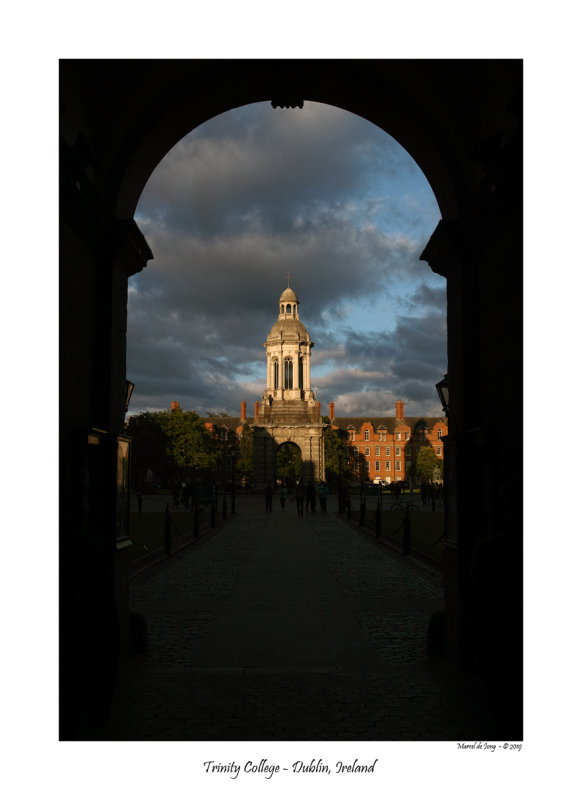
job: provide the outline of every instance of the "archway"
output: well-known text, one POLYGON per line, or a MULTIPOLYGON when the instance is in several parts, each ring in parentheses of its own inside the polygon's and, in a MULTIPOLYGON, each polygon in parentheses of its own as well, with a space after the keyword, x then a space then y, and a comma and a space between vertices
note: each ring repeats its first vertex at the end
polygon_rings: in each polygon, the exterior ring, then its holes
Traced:
POLYGON ((296 443, 288 441, 278 446, 276 453, 276 480, 279 485, 284 485, 288 488, 294 485, 303 475, 303 461, 301 448, 296 443))
MULTIPOLYGON (((62 736, 76 736, 81 719, 105 705, 115 663, 116 607, 124 613, 123 542, 115 542, 116 450, 125 410, 125 341, 127 277, 142 269, 152 254, 132 218, 144 184, 157 163, 188 130, 222 111, 259 100, 272 100, 275 105, 297 105, 307 98, 352 111, 384 129, 405 147, 422 169, 435 193, 443 217, 422 257, 448 281, 449 438, 446 443, 448 502, 445 624, 449 657, 470 663, 473 640, 483 632, 471 592, 471 572, 478 545, 511 519, 515 542, 508 558, 490 558, 493 570, 505 570, 503 606, 513 613, 499 620, 500 630, 515 642, 503 674, 512 676, 511 696, 519 698, 521 578, 520 529, 501 492, 509 479, 521 476, 522 343, 521 200, 521 103, 522 65, 520 61, 369 61, 355 62, 313 61, 200 61, 61 61, 61 422, 60 457, 63 528, 61 551, 62 736), (92 481, 101 487, 97 545, 84 538, 87 493, 82 471, 90 430, 96 430, 92 446, 99 449, 92 481), (512 452, 499 462, 495 444, 507 435, 507 409, 512 410, 512 452), (492 405, 488 399, 491 385, 503 401, 492 405)), ((513 725, 520 726, 520 713, 513 702, 510 707, 513 725)), ((127 636, 122 618, 120 642, 127 636)), ((494 673, 501 662, 486 667, 494 673)))

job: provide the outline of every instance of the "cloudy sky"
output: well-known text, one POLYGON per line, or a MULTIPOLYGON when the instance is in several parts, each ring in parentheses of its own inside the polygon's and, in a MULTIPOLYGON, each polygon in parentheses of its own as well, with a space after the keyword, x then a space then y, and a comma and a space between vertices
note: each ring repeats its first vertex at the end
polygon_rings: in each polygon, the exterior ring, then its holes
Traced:
POLYGON ((426 179, 407 153, 386 133, 360 117, 326 105, 307 102, 303 109, 272 109, 269 103, 257 103, 215 117, 179 142, 154 171, 140 199, 136 219, 155 256, 143 272, 131 279, 129 296, 127 375, 136 384, 129 413, 168 408, 173 399, 203 415, 215 410, 238 416, 242 399, 247 402, 249 412, 266 387, 265 338, 277 317, 279 296, 289 281, 299 297, 299 315, 315 343, 312 353, 312 381, 325 414, 330 400, 336 402, 336 415, 393 415, 396 399, 403 399, 408 415, 439 415, 441 410, 434 386, 446 370, 446 282, 418 258, 440 218, 438 207, 426 179))

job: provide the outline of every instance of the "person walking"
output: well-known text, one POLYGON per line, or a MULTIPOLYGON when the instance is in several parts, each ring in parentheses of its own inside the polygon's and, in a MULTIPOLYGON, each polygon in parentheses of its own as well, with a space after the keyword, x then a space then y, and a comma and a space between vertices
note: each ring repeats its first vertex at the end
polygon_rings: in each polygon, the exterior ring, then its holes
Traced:
POLYGON ((327 485, 321 480, 317 488, 317 492, 319 499, 320 508, 322 512, 326 512, 327 498, 329 491, 327 485))
POLYGON ((284 483, 282 483, 280 491, 280 502, 281 510, 284 510, 286 502, 287 490, 284 483))
POLYGON ((315 504, 316 506, 316 493, 314 484, 312 480, 308 483, 306 491, 306 498, 307 500, 306 507, 308 511, 310 507, 313 514, 316 512, 315 504))
POLYGON ((272 504, 273 490, 271 484, 272 483, 268 483, 265 488, 264 493, 265 491, 266 512, 272 512, 272 504))
POLYGON ((304 513, 305 487, 302 480, 300 480, 297 485, 295 489, 295 496, 298 516, 302 518, 304 513))

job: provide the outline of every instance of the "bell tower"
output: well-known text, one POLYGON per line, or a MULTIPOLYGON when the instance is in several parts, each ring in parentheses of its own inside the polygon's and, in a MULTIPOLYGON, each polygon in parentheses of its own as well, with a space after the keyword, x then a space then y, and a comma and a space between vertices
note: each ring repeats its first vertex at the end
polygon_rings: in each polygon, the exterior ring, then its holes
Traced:
POLYGON ((324 464, 323 431, 326 426, 321 419, 320 406, 311 387, 310 358, 314 344, 299 317, 299 299, 289 284, 278 299, 278 318, 271 329, 264 344, 267 360, 267 385, 255 414, 254 426, 255 436, 254 480, 257 485, 276 481, 276 450, 282 443, 291 442, 298 445, 302 452, 303 480, 325 480, 324 464))
POLYGON ((315 400, 311 387, 310 361, 313 344, 306 329, 299 319, 298 307, 299 303, 296 293, 288 286, 280 296, 278 306, 278 320, 273 326, 264 344, 267 357, 267 387, 262 399, 283 400, 304 400, 313 405, 315 400))

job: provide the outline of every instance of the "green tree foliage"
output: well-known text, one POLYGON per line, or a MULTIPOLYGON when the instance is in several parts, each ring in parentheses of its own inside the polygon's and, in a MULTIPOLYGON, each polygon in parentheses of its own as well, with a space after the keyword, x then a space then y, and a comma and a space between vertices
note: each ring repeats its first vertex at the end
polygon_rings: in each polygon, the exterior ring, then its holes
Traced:
POLYGON ((435 467, 440 469, 441 461, 437 456, 433 448, 429 446, 425 446, 420 448, 416 458, 416 472, 420 475, 423 480, 430 480, 433 478, 435 467))
POLYGON ((278 448, 276 456, 276 472, 278 480, 297 479, 302 475, 303 469, 301 451, 297 445, 290 443, 284 443, 278 448))
POLYGON ((330 426, 324 429, 324 442, 325 462, 326 482, 337 485, 339 481, 339 463, 338 446, 343 445, 346 450, 342 457, 342 483, 349 481, 351 476, 350 460, 350 453, 347 447, 347 443, 338 430, 332 430, 329 417, 325 416, 321 419, 330 426))
POLYGON ((168 435, 161 423, 160 412, 146 412, 129 418, 127 432, 132 440, 131 463, 132 480, 135 486, 145 483, 148 468, 166 483, 169 472, 168 447, 168 435))
POLYGON ((244 423, 239 444, 239 450, 240 454, 237 465, 238 472, 248 478, 252 477, 253 473, 253 458, 254 436, 254 432, 248 423, 244 423))
POLYGON ((220 458, 214 437, 205 427, 200 417, 195 412, 178 409, 169 411, 157 412, 147 412, 131 417, 126 430, 132 439, 132 474, 135 483, 143 483, 148 466, 159 477, 164 485, 168 485, 170 477, 194 471, 210 471, 216 468, 220 458))
POLYGON ((192 411, 183 411, 179 408, 168 412, 162 412, 162 423, 167 432, 168 440, 168 454, 173 465, 180 470, 198 470, 207 471, 215 469, 219 461, 219 455, 216 448, 214 437, 205 427, 199 415, 192 411))

